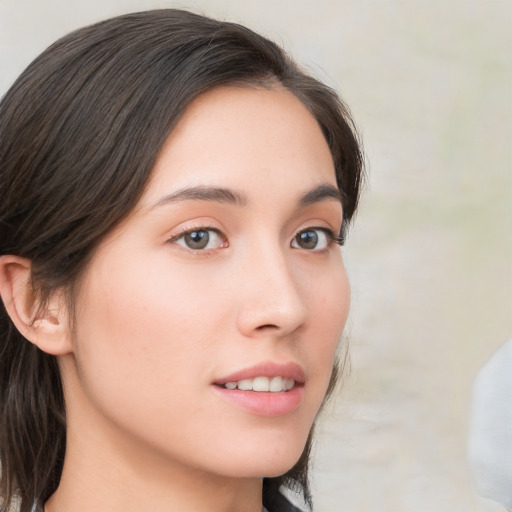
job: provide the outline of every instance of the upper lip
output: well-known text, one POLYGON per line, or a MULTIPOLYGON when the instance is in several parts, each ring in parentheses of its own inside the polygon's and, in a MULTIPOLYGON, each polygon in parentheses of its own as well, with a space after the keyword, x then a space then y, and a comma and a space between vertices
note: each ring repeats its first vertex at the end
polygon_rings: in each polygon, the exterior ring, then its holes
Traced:
POLYGON ((248 368, 243 369, 217 379, 214 383, 219 385, 223 385, 228 382, 235 382, 246 379, 252 379, 263 376, 271 378, 274 377, 282 377, 288 379, 292 379, 296 382, 301 384, 305 382, 305 372, 301 366, 293 362, 279 363, 269 361, 260 363, 248 368))

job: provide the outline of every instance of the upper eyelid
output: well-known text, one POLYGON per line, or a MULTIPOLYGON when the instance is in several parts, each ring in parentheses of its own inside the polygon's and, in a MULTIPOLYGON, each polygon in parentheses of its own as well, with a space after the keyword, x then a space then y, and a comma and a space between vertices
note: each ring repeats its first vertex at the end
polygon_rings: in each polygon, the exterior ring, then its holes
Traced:
POLYGON ((291 224, 299 222, 295 225, 299 226, 299 230, 309 228, 326 228, 336 232, 343 223, 343 216, 338 215, 338 212, 334 212, 331 210, 320 210, 315 209, 306 211, 295 217, 295 221, 293 217, 289 220, 291 224))
POLYGON ((166 235, 165 237, 167 241, 172 241, 178 239, 184 235, 191 232, 204 230, 207 231, 214 231, 221 236, 225 237, 224 233, 222 229, 216 226, 206 223, 201 223, 199 222, 195 225, 187 225, 182 227, 174 228, 171 233, 166 235))
POLYGON ((341 230, 339 230, 330 226, 323 225, 317 224, 313 224, 298 229, 297 231, 296 229, 295 235, 310 230, 319 230, 324 232, 331 236, 335 237, 338 236, 341 230))

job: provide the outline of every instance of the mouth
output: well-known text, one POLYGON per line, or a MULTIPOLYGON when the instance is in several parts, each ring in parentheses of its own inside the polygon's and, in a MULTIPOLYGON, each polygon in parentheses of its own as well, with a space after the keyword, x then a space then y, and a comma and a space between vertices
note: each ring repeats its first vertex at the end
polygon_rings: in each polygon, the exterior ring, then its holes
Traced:
POLYGON ((267 362, 233 373, 214 382, 213 387, 217 394, 233 405, 254 414, 262 416, 280 416, 288 414, 297 408, 301 403, 306 379, 304 370, 298 365, 294 363, 279 364, 267 362))

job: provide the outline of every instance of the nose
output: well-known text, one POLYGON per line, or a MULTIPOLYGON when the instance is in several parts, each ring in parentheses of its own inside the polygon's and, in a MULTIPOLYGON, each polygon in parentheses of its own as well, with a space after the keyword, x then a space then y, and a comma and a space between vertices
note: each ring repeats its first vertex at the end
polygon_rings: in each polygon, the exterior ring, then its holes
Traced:
POLYGON ((307 316, 307 307, 297 281, 299 276, 295 275, 281 252, 276 250, 274 251, 252 252, 249 265, 244 265, 243 277, 240 281, 240 300, 237 318, 238 329, 244 336, 253 337, 268 335, 283 337, 297 330, 305 323, 307 316))

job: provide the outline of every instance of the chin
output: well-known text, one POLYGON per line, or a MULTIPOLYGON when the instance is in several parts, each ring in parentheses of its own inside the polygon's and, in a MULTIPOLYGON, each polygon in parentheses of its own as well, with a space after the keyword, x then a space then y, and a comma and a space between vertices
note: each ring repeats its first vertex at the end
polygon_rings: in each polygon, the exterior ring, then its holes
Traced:
POLYGON ((291 443, 287 442, 271 443, 273 442, 263 442, 253 446, 252 448, 246 445, 227 461, 226 473, 240 477, 250 478, 259 477, 277 477, 289 471, 299 460, 304 450, 306 439, 301 439, 300 442, 291 443))

